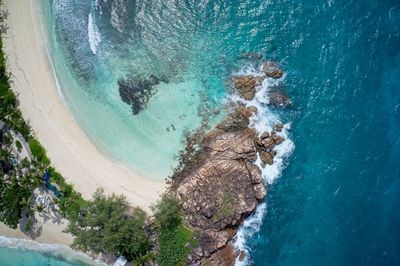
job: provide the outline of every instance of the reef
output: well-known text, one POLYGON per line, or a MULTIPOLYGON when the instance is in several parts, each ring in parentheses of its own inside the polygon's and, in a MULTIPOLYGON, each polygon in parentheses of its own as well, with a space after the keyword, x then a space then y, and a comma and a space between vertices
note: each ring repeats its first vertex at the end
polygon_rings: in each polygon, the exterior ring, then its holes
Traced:
MULTIPOLYGON (((276 124, 271 132, 265 132, 259 136, 255 130, 250 127, 250 118, 259 112, 255 106, 248 106, 238 103, 232 103, 229 115, 213 129, 204 135, 200 134, 188 139, 186 153, 173 177, 171 188, 175 193, 181 204, 185 219, 188 225, 195 230, 199 246, 192 251, 188 265, 233 265, 238 255, 232 245, 232 240, 244 219, 254 212, 258 204, 266 195, 266 189, 260 169, 255 163, 259 155, 262 165, 271 164, 276 154, 274 150, 275 146, 281 144, 284 140, 280 133, 284 128, 283 124, 276 124)), ((233 90, 246 100, 253 99, 259 86, 265 78, 279 79, 283 74, 275 62, 268 62, 261 66, 264 76, 236 76, 232 77, 233 90)), ((287 106, 286 102, 291 100, 285 98, 283 103, 276 106, 287 106)), ((275 101, 280 103, 281 99, 275 101)))
POLYGON ((133 115, 136 115, 145 108, 152 95, 154 94, 154 86, 159 84, 163 80, 153 75, 148 76, 150 77, 145 78, 141 78, 130 76, 124 79, 120 79, 118 82, 119 89, 119 93, 122 101, 130 105, 133 115))

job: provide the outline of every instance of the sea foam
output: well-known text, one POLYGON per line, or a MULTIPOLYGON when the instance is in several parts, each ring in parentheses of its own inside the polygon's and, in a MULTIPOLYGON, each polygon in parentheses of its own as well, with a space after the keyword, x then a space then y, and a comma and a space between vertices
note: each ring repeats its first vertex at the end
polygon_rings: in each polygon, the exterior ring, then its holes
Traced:
POLYGON ((90 12, 88 18, 88 39, 90 47, 91 50, 93 54, 96 54, 97 52, 97 48, 101 41, 101 35, 97 26, 95 23, 92 13, 93 12, 90 12))
POLYGON ((0 236, 0 247, 5 247, 19 250, 24 251, 32 251, 42 253, 50 256, 56 259, 68 262, 73 264, 84 265, 107 265, 99 260, 94 260, 85 254, 81 252, 77 252, 66 246, 58 244, 46 244, 24 239, 10 238, 4 236, 0 236))
MULTIPOLYGON (((257 87, 257 91, 253 100, 247 101, 235 94, 230 97, 231 101, 240 103, 249 106, 253 106, 257 107, 257 113, 250 118, 250 127, 255 129, 259 136, 266 131, 271 132, 275 124, 283 122, 278 114, 273 112, 269 106, 268 92, 272 86, 276 86, 284 80, 284 76, 278 80, 271 78, 266 78, 261 85, 257 87)), ((272 185, 281 175, 283 169, 286 165, 287 158, 293 151, 295 147, 294 143, 289 137, 290 122, 286 122, 282 131, 276 133, 286 139, 281 143, 273 148, 276 154, 271 165, 262 166, 261 160, 258 154, 255 163, 260 169, 266 185, 272 185)), ((233 241, 234 248, 238 251, 244 253, 245 257, 242 261, 236 258, 236 265, 247 265, 251 263, 249 256, 250 249, 247 245, 247 241, 256 233, 260 230, 263 218, 265 216, 267 207, 266 203, 262 203, 257 208, 254 214, 248 217, 240 227, 233 241)), ((236 75, 245 75, 262 76, 261 70, 256 68, 252 64, 240 70, 236 75)))

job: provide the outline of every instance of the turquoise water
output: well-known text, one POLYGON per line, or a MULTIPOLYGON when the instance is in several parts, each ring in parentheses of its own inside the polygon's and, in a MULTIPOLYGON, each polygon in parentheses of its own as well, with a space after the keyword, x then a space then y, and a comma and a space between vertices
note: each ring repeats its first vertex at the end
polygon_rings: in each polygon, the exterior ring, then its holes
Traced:
POLYGON ((76 253, 69 248, 61 245, 40 244, 35 242, 2 237, 0 235, 0 265, 3 266, 66 266, 83 266, 106 265, 95 261, 80 253, 76 253))
MULTIPOLYGON (((243 234, 251 260, 256 265, 400 265, 400 218, 399 214, 400 178, 400 82, 400 6, 397 0, 344 1, 340 0, 316 1, 307 0, 261 1, 185 1, 63 0, 49 1, 46 7, 51 55, 60 81, 62 93, 75 118, 97 146, 116 160, 135 167, 150 176, 165 177, 171 171, 186 131, 198 128, 203 117, 224 110, 221 106, 229 92, 225 79, 249 62, 241 60, 241 54, 248 52, 258 52, 281 63, 286 72, 285 88, 295 104, 289 111, 269 110, 291 125, 290 136, 296 147, 281 176, 269 188, 268 196, 251 223, 247 223, 243 234), (122 101, 118 91, 118 80, 131 76, 141 79, 154 75, 162 80, 155 88, 146 108, 134 116, 130 106, 122 101)), ((214 115, 209 125, 219 117, 214 115)))

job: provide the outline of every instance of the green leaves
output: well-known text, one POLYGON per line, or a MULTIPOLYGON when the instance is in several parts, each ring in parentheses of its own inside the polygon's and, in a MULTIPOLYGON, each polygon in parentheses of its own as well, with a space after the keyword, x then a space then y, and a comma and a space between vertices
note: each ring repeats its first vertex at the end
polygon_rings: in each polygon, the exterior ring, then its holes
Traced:
POLYGON ((154 213, 154 222, 153 227, 157 230, 158 242, 158 252, 156 255, 157 262, 160 266, 185 265, 188 257, 193 247, 197 245, 197 242, 194 238, 194 232, 186 226, 182 224, 182 215, 178 200, 170 194, 164 194, 161 200, 152 208, 154 213))
POLYGON ((50 161, 47 156, 44 147, 35 139, 30 139, 28 143, 33 156, 39 160, 41 162, 47 166, 50 165, 50 161))
POLYGON ((182 216, 181 211, 178 200, 174 197, 168 194, 164 194, 160 202, 159 200, 156 205, 152 207, 154 214, 155 219, 154 224, 155 228, 166 229, 170 228, 172 229, 176 227, 181 224, 182 220, 182 216))
POLYGON ((85 251, 90 249, 96 252, 102 252, 117 255, 122 254, 128 259, 134 259, 146 255, 149 249, 149 241, 144 228, 145 227, 146 215, 144 211, 138 208, 132 209, 131 213, 127 213, 129 207, 124 197, 114 195, 106 196, 102 189, 98 189, 93 196, 93 200, 88 202, 81 207, 77 219, 70 222, 67 231, 75 236, 73 246, 85 251))

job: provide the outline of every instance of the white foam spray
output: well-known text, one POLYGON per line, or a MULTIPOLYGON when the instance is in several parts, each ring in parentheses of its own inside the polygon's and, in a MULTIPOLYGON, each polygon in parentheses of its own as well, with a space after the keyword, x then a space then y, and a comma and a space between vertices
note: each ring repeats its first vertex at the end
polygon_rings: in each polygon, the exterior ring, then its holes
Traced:
POLYGON ((0 236, 0 247, 6 247, 23 251, 26 250, 34 251, 46 254, 51 254, 53 257, 61 259, 71 263, 89 265, 108 265, 100 261, 92 259, 84 253, 75 251, 68 247, 63 245, 57 244, 49 244, 39 243, 34 241, 22 239, 10 238, 4 236, 0 236))
MULTIPOLYGON (((277 85, 286 77, 284 76, 278 80, 271 78, 266 78, 261 85, 256 88, 257 92, 253 100, 247 101, 242 98, 238 95, 232 95, 229 100, 247 105, 257 107, 257 113, 250 118, 250 127, 255 129, 259 135, 266 131, 271 133, 275 124, 282 123, 281 119, 278 114, 272 112, 268 105, 269 101, 268 94, 270 88, 277 85)), ((284 125, 282 132, 277 132, 277 134, 283 137, 284 141, 273 148, 276 154, 271 165, 262 166, 260 157, 258 155, 255 163, 261 170, 264 181, 266 185, 271 185, 280 177, 287 158, 293 151, 295 147, 294 143, 289 137, 290 121, 284 125)), ((251 263, 249 256, 250 249, 246 242, 256 233, 260 230, 263 218, 265 216, 267 207, 265 203, 261 203, 257 208, 254 214, 248 217, 239 228, 237 234, 233 240, 233 245, 235 249, 245 255, 244 260, 236 259, 236 265, 247 265, 251 263)), ((244 75, 263 76, 261 70, 251 65, 243 68, 236 75, 244 75)))
POLYGON ((90 12, 88 18, 88 40, 90 47, 91 50, 93 54, 96 54, 97 52, 98 45, 100 44, 101 40, 101 35, 97 26, 95 23, 92 13, 93 12, 90 12))

